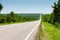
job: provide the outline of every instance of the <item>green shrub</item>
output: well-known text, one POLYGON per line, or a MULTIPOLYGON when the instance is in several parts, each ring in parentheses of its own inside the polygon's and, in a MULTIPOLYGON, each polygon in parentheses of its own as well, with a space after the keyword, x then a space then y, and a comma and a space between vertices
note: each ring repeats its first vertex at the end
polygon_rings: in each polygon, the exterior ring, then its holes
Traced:
POLYGON ((5 18, 1 18, 0 21, 0 23, 5 23, 6 21, 6 19, 5 18))
POLYGON ((60 29, 60 23, 58 23, 54 26, 59 29, 60 29))

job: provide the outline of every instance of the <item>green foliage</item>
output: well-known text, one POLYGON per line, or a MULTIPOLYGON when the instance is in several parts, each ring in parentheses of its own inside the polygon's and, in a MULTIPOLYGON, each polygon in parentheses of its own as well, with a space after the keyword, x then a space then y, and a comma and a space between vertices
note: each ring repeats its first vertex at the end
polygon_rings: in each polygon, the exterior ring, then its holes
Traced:
POLYGON ((10 14, 13 18, 14 16, 14 12, 12 11, 11 10, 10 14))
POLYGON ((51 23, 52 22, 51 18, 52 20, 51 14, 45 14, 45 16, 44 14, 42 18, 43 20, 43 21, 51 23))
POLYGON ((43 21, 51 23, 57 26, 54 27, 58 28, 56 27, 60 28, 59 23, 60 25, 60 0, 57 1, 59 2, 55 3, 54 1, 53 12, 54 13, 47 15, 49 14, 44 15, 43 17, 43 21))
POLYGON ((12 22, 12 18, 10 14, 7 14, 7 21, 8 23, 12 22))
POLYGON ((60 23, 56 23, 55 27, 59 29, 60 29, 60 23))
POLYGON ((0 13, 3 7, 1 3, 0 4, 0 13))
POLYGON ((6 19, 5 18, 1 18, 0 21, 0 23, 5 23, 6 21, 6 19))
MULTIPOLYGON (((0 14, 0 23, 5 23, 18 22, 24 22, 29 21, 38 20, 40 15, 41 14, 21 14, 23 15, 18 14, 14 14, 13 10, 12 12, 11 10, 10 14, 0 14)), ((0 4, 0 13, 3 7, 1 3, 0 4)))
POLYGON ((54 4, 53 9, 54 7, 53 13, 54 15, 53 24, 56 24, 56 22, 60 23, 60 0, 57 1, 59 2, 55 3, 54 4))
POLYGON ((10 12, 10 14, 0 14, 0 23, 9 23, 16 22, 20 22, 33 21, 38 20, 40 16, 40 14, 14 14, 14 12, 10 12))

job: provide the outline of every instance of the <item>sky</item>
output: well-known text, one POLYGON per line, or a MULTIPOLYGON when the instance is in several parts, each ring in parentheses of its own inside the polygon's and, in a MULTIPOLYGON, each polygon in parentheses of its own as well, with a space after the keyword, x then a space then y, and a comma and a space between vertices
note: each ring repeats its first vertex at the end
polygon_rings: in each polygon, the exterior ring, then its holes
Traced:
POLYGON ((14 11, 16 13, 51 13, 53 9, 52 8, 53 3, 58 1, 56 0, 0 0, 0 4, 1 2, 3 6, 2 13, 11 13, 9 12, 14 11))

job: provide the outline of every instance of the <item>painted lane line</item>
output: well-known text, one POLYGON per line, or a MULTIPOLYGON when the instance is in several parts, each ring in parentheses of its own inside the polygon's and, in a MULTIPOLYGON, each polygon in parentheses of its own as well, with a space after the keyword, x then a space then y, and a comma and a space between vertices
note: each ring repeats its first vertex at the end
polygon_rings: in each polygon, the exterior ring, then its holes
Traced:
POLYGON ((25 39, 25 40, 29 40, 28 39, 36 28, 38 27, 40 23, 38 23, 28 35, 25 39))

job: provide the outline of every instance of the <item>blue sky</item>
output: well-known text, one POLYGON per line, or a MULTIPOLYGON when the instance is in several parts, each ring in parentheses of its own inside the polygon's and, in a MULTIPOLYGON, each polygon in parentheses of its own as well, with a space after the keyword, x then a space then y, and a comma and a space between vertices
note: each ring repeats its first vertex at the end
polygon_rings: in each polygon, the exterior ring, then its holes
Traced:
POLYGON ((57 0, 0 0, 0 3, 2 3, 3 7, 2 13, 8 13, 12 11, 16 12, 17 13, 51 13, 52 11, 52 6, 54 2, 57 2, 57 0))

